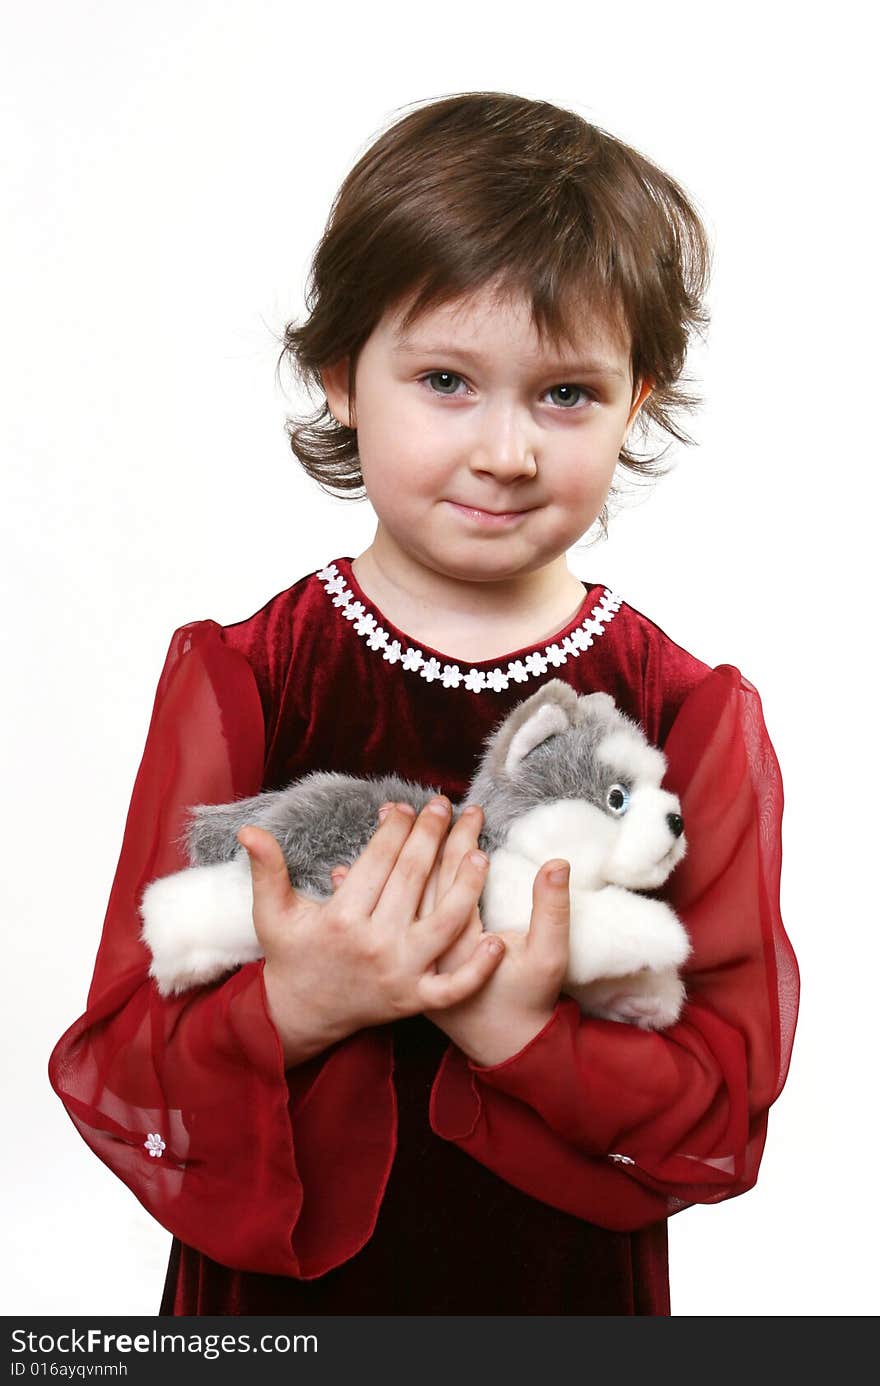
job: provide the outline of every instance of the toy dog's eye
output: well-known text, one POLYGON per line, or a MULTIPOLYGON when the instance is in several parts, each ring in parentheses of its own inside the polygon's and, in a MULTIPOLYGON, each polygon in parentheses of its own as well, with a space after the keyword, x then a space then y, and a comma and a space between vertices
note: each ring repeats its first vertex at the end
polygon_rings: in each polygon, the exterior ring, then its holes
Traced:
POLYGON ((613 785, 607 790, 606 803, 608 807, 615 815, 619 816, 625 814, 630 798, 629 790, 623 785, 618 783, 613 785))

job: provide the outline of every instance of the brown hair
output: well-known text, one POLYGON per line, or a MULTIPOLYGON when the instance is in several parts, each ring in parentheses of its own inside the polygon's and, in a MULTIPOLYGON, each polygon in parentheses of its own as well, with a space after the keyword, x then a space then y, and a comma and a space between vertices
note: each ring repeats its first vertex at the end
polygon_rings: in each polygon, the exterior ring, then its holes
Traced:
MULTIPOLYGON (((688 342, 709 320, 703 304, 711 255, 701 220, 680 185, 635 150, 573 112, 548 103, 501 92, 464 92, 419 106, 383 132, 357 162, 340 187, 312 262, 306 294, 307 321, 286 324, 279 364, 287 358, 297 379, 319 390, 324 402, 310 418, 286 420, 291 449, 309 474, 330 494, 364 493, 355 430, 335 421, 324 398, 320 370, 349 355, 348 391, 352 399, 358 354, 383 315, 413 297, 402 324, 405 332, 421 314, 493 282, 501 294, 529 299, 539 340, 569 344, 588 307, 630 335, 633 380, 650 379, 654 387, 637 417, 644 436, 651 424, 685 444, 692 442, 675 417, 700 401, 681 387, 688 342)), ((660 454, 641 458, 623 447, 618 462, 635 474, 661 475, 660 454)), ((607 533, 607 505, 598 520, 607 533)))

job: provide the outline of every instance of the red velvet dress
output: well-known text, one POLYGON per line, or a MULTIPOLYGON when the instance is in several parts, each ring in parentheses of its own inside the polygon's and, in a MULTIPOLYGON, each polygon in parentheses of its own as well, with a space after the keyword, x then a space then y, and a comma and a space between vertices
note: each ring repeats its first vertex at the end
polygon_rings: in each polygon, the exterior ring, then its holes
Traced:
POLYGON ((786 1079, 798 1003, 798 969, 779 914, 781 781, 755 689, 732 665, 709 669, 603 587, 586 584, 583 607, 551 642, 474 666, 414 644, 365 598, 345 557, 273 598, 251 618, 226 627, 205 619, 175 631, 160 678, 85 1013, 61 1037, 50 1058, 49 1079, 83 1138, 174 1237, 161 1314, 669 1314, 666 1219, 687 1206, 735 1197, 755 1185, 769 1112, 786 1079), (178 840, 189 804, 226 801, 283 785, 315 768, 367 775, 394 771, 462 798, 488 732, 516 703, 556 676, 583 692, 606 690, 668 755, 666 785, 680 794, 690 850, 663 891, 689 929, 688 1000, 678 1024, 661 1033, 587 1017, 564 995, 542 1032, 500 1065, 476 1066, 422 1015, 358 1032, 287 1072, 265 999, 262 960, 180 998, 161 998, 149 978, 137 907, 145 884, 186 865, 178 840))

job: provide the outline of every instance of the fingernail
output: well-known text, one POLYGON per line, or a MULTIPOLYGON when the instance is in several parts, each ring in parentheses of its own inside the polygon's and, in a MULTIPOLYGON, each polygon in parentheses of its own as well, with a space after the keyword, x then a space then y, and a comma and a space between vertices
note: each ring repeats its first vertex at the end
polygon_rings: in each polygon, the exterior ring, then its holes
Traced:
POLYGON ((479 850, 475 850, 469 853, 469 860, 476 866, 482 869, 486 868, 490 864, 486 854, 479 850))
POLYGON ((499 953, 504 949, 504 941, 496 936, 489 936, 485 942, 485 946, 491 953, 499 953))
POLYGON ((378 810, 378 819, 381 824, 391 811, 392 805, 385 805, 378 810))
POLYGON ((476 805, 470 805, 462 810, 462 816, 474 816, 480 812, 480 806, 476 805))
POLYGON ((549 878, 550 882, 556 885, 563 885, 568 879, 571 865, 567 864, 564 866, 556 868, 549 873, 549 878))
POLYGON ((448 801, 438 798, 431 801, 428 806, 429 811, 445 817, 448 813, 449 809, 448 801))

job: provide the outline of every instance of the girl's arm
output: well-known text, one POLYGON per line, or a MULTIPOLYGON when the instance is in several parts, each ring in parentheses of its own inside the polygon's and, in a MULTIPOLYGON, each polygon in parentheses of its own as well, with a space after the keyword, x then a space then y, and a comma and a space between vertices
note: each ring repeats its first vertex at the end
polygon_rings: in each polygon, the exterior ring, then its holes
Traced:
POLYGON ((685 972, 689 998, 678 1024, 660 1033, 581 1015, 577 1002, 562 996, 545 1028, 514 1056, 495 1066, 479 1066, 453 1046, 446 1052, 430 1099, 432 1128, 525 1192, 608 1228, 642 1227, 693 1203, 711 1203, 744 1192, 755 1184, 766 1133, 767 1112, 786 1080, 797 1010, 799 985, 797 966, 779 914, 782 784, 755 688, 732 666, 719 666, 686 698, 664 748, 669 762, 668 785, 681 797, 690 850, 671 878, 667 897, 687 926, 695 949, 685 972))
POLYGON ((365 1243, 372 1231, 394 1150, 390 1037, 375 1030, 351 1036, 285 1073, 280 1039, 268 1012, 262 960, 246 965, 225 981, 178 997, 162 998, 148 975, 148 951, 140 939, 139 901, 146 883, 187 865, 178 841, 189 804, 226 801, 259 792, 263 773, 264 738, 262 709, 253 670, 243 655, 224 644, 218 623, 203 620, 178 629, 172 638, 156 694, 147 740, 135 784, 85 1014, 59 1040, 49 1062, 50 1081, 84 1140, 170 1232, 225 1266, 310 1279, 346 1259, 365 1243))

